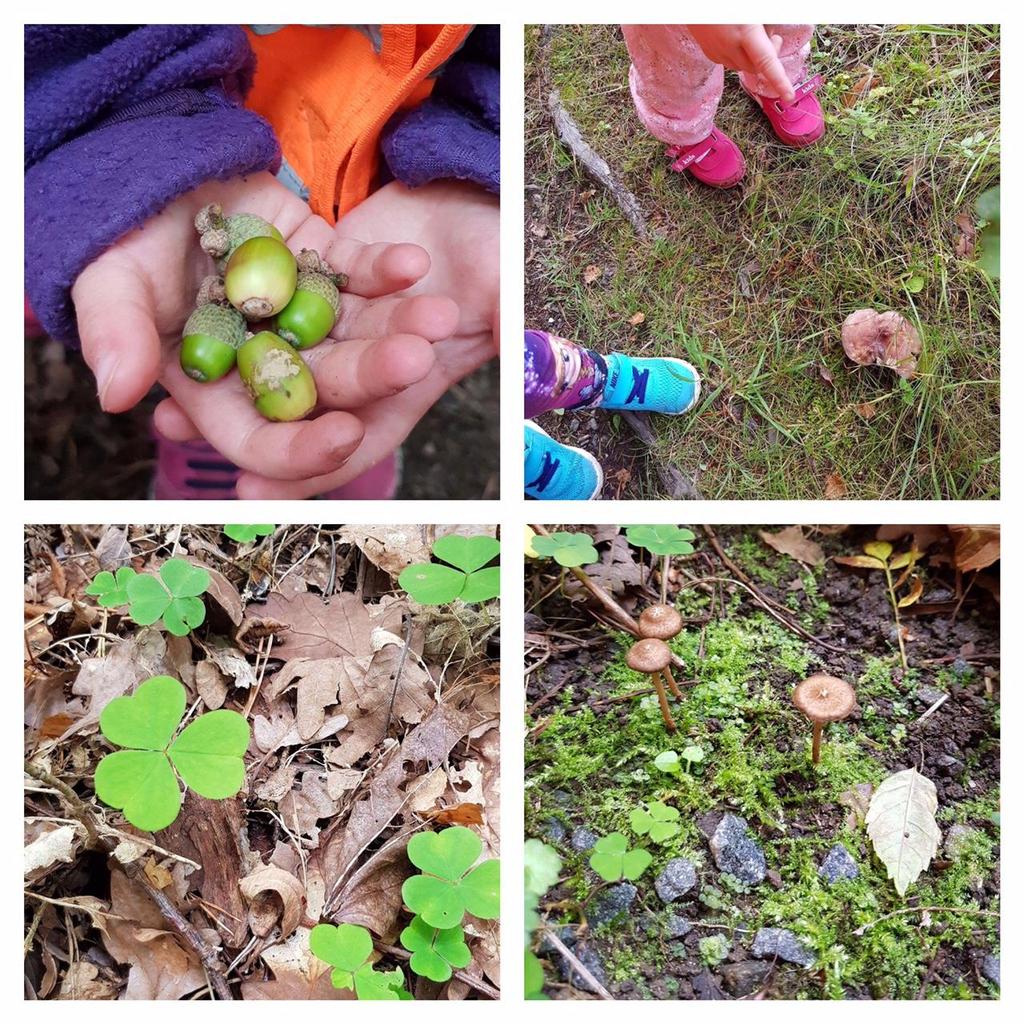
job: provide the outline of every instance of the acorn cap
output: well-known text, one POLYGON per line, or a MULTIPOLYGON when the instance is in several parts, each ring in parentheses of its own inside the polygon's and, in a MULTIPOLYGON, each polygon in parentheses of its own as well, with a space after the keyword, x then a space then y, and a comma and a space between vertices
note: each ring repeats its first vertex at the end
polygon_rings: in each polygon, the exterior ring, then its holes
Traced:
POLYGON ((669 647, 663 640, 655 638, 646 638, 640 640, 629 649, 626 658, 627 665, 633 670, 648 674, 664 670, 671 662, 671 653, 669 647))
POLYGON ((842 679, 821 674, 817 674, 800 683, 793 691, 792 698, 794 704, 811 722, 824 723, 842 720, 849 716, 856 704, 856 696, 853 687, 842 679))
POLYGON ((640 636, 644 638, 654 638, 665 640, 672 638, 678 635, 682 629, 683 621, 681 616, 676 609, 668 605, 660 604, 646 608, 641 614, 638 621, 640 636))

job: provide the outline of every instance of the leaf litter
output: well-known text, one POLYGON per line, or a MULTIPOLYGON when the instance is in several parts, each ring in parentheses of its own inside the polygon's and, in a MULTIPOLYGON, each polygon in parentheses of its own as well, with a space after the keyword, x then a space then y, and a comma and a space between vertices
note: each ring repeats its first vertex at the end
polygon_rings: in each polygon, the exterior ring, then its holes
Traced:
POLYGON ((474 828, 488 856, 499 855, 498 607, 411 607, 396 581, 402 568, 427 558, 438 536, 496 534, 492 526, 283 526, 251 543, 234 543, 216 526, 113 526, 29 526, 25 534, 25 788, 26 987, 32 998, 155 999, 350 999, 353 993, 331 987, 330 967, 309 952, 309 932, 319 923, 362 925, 372 933, 381 970, 401 968, 416 999, 495 998, 499 984, 497 922, 467 918, 465 932, 473 960, 443 985, 412 974, 398 938, 412 917, 402 904, 401 884, 417 871, 405 854, 410 837, 454 823, 474 828), (98 730, 101 710, 157 674, 178 678, 187 690, 186 722, 207 711, 230 709, 247 717, 251 730, 243 787, 237 798, 209 801, 186 789, 179 817, 156 834, 141 832, 96 798, 92 780, 99 760, 112 749, 98 730), (154 574, 170 557, 183 558, 210 574, 206 621, 186 637, 136 625, 122 609, 101 607, 86 591, 95 575, 125 567, 154 574))

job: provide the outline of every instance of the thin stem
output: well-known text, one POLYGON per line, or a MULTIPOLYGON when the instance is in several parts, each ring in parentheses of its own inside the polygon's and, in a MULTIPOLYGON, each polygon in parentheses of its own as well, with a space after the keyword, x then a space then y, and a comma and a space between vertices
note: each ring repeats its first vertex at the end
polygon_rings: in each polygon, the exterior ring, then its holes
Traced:
POLYGON ((660 672, 655 672, 651 674, 651 679, 655 687, 658 697, 659 703, 666 728, 668 732, 674 733, 677 727, 671 714, 661 676, 660 672))
POLYGON ((898 602, 893 585, 892 574, 887 564, 884 571, 886 576, 888 593, 894 616, 902 667, 905 672, 908 668, 908 664, 903 637, 903 632, 899 613, 898 602))
POLYGON ((670 555, 665 555, 663 560, 661 582, 661 604, 667 604, 667 592, 668 578, 670 563, 670 555))
POLYGON ((812 732, 812 764, 818 764, 820 759, 820 751, 823 728, 822 722, 814 722, 812 732))
POLYGON ((675 681, 670 669, 667 667, 663 670, 662 674, 665 679, 672 694, 677 698, 681 699, 683 695, 675 681))

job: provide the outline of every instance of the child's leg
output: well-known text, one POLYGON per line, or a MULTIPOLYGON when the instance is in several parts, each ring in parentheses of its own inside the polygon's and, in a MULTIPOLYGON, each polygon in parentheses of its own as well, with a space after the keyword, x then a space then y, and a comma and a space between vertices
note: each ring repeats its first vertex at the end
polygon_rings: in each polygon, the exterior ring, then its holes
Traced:
MULTIPOLYGON (((800 84, 806 77, 806 64, 810 49, 810 43, 815 25, 765 25, 764 27, 769 36, 777 35, 782 37, 782 45, 779 55, 780 60, 791 82, 795 85, 800 84)), ((741 72, 740 80, 749 91, 764 96, 774 96, 777 92, 760 76, 741 72)))
POLYGON ((629 76, 630 88, 640 120, 651 134, 670 145, 687 146, 704 140, 711 131, 722 92, 724 77, 723 68, 706 58, 684 25, 623 25, 622 30, 632 62, 629 76))
POLYGON ((531 419, 542 413, 558 409, 571 409, 601 403, 607 372, 604 357, 572 342, 544 332, 527 330, 525 334, 524 401, 526 418, 531 419))

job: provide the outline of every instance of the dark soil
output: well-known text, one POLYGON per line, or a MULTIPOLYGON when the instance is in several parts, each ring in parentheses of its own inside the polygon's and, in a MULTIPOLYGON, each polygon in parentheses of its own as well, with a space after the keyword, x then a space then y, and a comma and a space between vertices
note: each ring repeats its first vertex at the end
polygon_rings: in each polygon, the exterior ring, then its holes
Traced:
MULTIPOLYGON (((128 413, 116 416, 104 414, 97 403, 93 376, 79 355, 50 340, 25 341, 25 492, 27 499, 92 499, 117 500, 149 498, 156 450, 151 427, 152 412, 161 396, 155 392, 128 413)), ((496 498, 498 490, 498 364, 494 360, 458 384, 426 414, 403 445, 403 474, 399 498, 407 500, 496 498), (466 438, 473 438, 473 458, 466 458, 466 438)))
MULTIPOLYGON (((653 797, 676 804, 686 824, 688 795, 668 778, 651 780, 646 772, 654 752, 695 742, 715 752, 714 737, 730 724, 707 717, 691 726, 688 740, 654 734, 653 745, 632 751, 643 715, 660 724, 656 710, 640 711, 637 698, 615 700, 633 688, 613 666, 622 662, 622 636, 595 623, 589 604, 553 593, 538 602, 552 578, 543 573, 527 578, 527 663, 550 651, 542 667, 528 675, 527 834, 552 842, 549 824, 558 821, 569 836, 580 825, 602 834, 619 829, 655 854, 655 864, 636 884, 641 891, 626 921, 588 931, 577 908, 589 904, 600 881, 566 839, 553 843, 563 858, 563 881, 543 898, 550 924, 561 923, 606 966, 609 992, 620 998, 733 999, 726 974, 753 969, 748 934, 762 925, 786 926, 788 921, 762 918, 764 904, 800 891, 821 902, 792 906, 795 931, 812 931, 815 914, 834 914, 841 889, 807 884, 807 858, 816 866, 833 842, 842 841, 852 850, 862 872, 837 941, 851 961, 868 956, 852 929, 893 910, 942 902, 937 888, 958 869, 943 848, 901 901, 870 849, 862 824, 851 828, 848 808, 823 796, 823 777, 809 763, 806 726, 794 716, 783 725, 752 713, 745 746, 765 746, 763 779, 782 810, 784 833, 756 821, 723 786, 714 752, 703 767, 716 803, 701 813, 699 799, 690 805, 692 839, 670 855, 698 853, 698 887, 667 909, 695 923, 682 941, 668 941, 641 922, 666 910, 652 889, 664 851, 632 836, 621 810, 653 797), (706 844, 725 811, 745 815, 769 862, 766 882, 734 892, 722 882, 706 844), (562 723, 587 710, 597 721, 580 750, 602 743, 611 747, 606 775, 553 779, 544 759, 559 748, 562 723), (703 964, 698 943, 713 935, 729 936, 732 947, 724 964, 703 964), (702 900, 707 889, 726 894, 725 914, 702 900), (629 730, 633 738, 617 748, 615 737, 629 730)), ((979 807, 999 804, 999 639, 998 564, 983 571, 974 587, 952 570, 941 542, 924 562, 925 591, 918 605, 903 610, 910 674, 904 678, 896 651, 892 614, 882 574, 836 565, 830 557, 859 552, 876 528, 851 526, 838 536, 816 536, 828 559, 817 575, 817 596, 804 592, 807 570, 761 543, 755 527, 721 527, 714 530, 725 551, 763 596, 788 608, 788 617, 808 626, 821 643, 807 642, 808 672, 826 671, 858 686, 859 706, 843 726, 875 768, 876 780, 913 766, 936 785, 942 836, 957 822, 991 839, 993 851, 965 892, 964 906, 999 911, 998 825, 979 807), (889 688, 869 681, 881 660, 893 667, 889 688), (921 720, 935 700, 926 686, 949 694, 945 702, 921 720), (817 618, 802 617, 816 604, 817 618)), ((907 972, 900 998, 991 998, 998 990, 980 975, 981 960, 993 951, 992 917, 942 918, 958 922, 954 940, 934 939, 915 914, 894 917, 892 972, 907 972)), ((886 998, 886 978, 862 977, 829 992, 821 959, 811 971, 774 961, 747 998, 886 998)), ((698 578, 736 578, 699 532, 694 555, 674 560, 668 599, 693 612, 683 592, 698 578)), ((714 602, 687 619, 683 634, 705 631, 713 621, 743 622, 764 612, 742 588, 716 584, 714 602)), ((768 686, 790 716, 789 692, 799 678, 781 664, 758 665, 750 687, 768 686)), ((694 689, 708 674, 698 660, 675 672, 685 696, 676 721, 693 721, 694 689)), ((658 600, 658 577, 641 589, 634 575, 616 598, 633 613, 658 600)), ((549 964, 547 993, 553 998, 589 998, 549 964)), ((608 532, 608 528, 567 526, 560 529, 608 532)), ((868 933, 879 940, 890 920, 868 933)))

